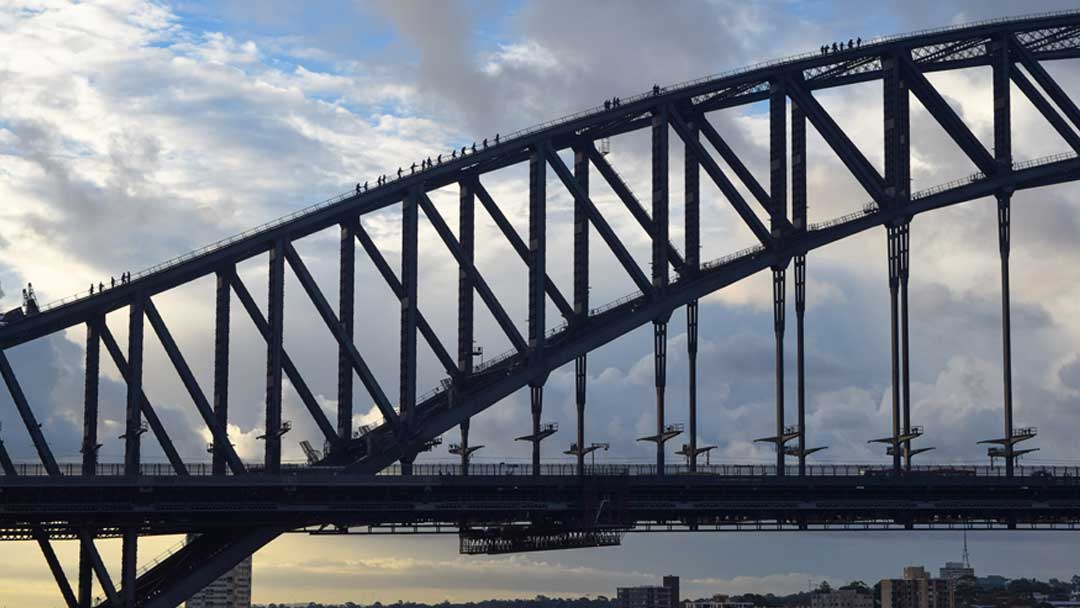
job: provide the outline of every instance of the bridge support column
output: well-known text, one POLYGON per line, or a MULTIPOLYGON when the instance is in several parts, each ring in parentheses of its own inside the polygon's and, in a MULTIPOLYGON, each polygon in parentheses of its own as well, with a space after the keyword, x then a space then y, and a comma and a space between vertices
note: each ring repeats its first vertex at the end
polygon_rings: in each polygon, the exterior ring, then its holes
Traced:
POLYGON ((532 420, 532 432, 534 439, 532 442, 532 475, 536 476, 540 475, 541 455, 541 437, 542 433, 541 424, 541 419, 543 404, 543 385, 530 385, 530 408, 532 420))
MULTIPOLYGON (((416 343, 417 333, 418 261, 418 211, 420 192, 415 186, 406 194, 402 203, 402 247, 401 270, 402 295, 400 303, 400 370, 399 413, 406 432, 411 426, 416 397, 417 353, 416 343)), ((416 454, 415 450, 409 450, 401 459, 402 475, 411 475, 416 454)))
MULTIPOLYGON (((575 197, 574 210, 573 276, 574 322, 580 325, 587 324, 589 315, 589 223, 587 203, 579 197, 575 197)), ((585 414, 587 391, 587 355, 583 354, 575 359, 575 384, 576 422, 577 468, 579 475, 584 475, 585 467, 585 414)), ((586 150, 579 148, 575 150, 574 178, 587 196, 589 192, 590 165, 586 150)))
POLYGON ((890 304, 891 353, 892 438, 891 442, 893 461, 893 468, 898 473, 901 469, 902 446, 900 442, 901 434, 900 365, 898 313, 898 301, 900 254, 900 245, 899 226, 887 226, 887 242, 889 277, 890 304))
MULTIPOLYGON (((82 475, 86 477, 96 476, 98 448, 99 389, 100 371, 100 333, 98 323, 104 323, 104 318, 99 318, 97 322, 87 323, 83 426, 82 449, 82 475)), ((88 547, 80 544, 77 591, 79 608, 90 608, 92 604, 93 571, 88 547)))
POLYGON ((998 209, 998 231, 1001 268, 1002 316, 1003 395, 1004 429, 1004 457, 1007 477, 1012 477, 1014 473, 1014 461, 1012 383, 1011 325, 1010 284, 1009 262, 1011 242, 1011 193, 999 193, 997 197, 998 209))
MULTIPOLYGON (((339 273, 339 312, 338 317, 345 334, 351 343, 354 336, 355 260, 355 235, 350 223, 342 223, 340 228, 339 273)), ((351 439, 353 431, 353 376, 352 361, 348 350, 339 344, 338 355, 338 380, 337 428, 338 436, 344 441, 351 439)))
POLYGON ((138 607, 137 596, 137 553, 138 531, 134 528, 124 530, 122 541, 121 587, 120 591, 123 608, 134 608, 138 607))
POLYGON ((654 372, 656 399, 656 436, 657 450, 656 457, 657 475, 663 475, 665 464, 665 403, 666 381, 667 341, 667 320, 662 321, 655 321, 653 325, 654 332, 654 372))
POLYGON ((283 351, 285 242, 279 238, 270 249, 268 289, 268 311, 267 315, 269 327, 267 357, 264 465, 268 473, 277 473, 280 469, 281 455, 283 351))
POLYGON ((773 300, 775 347, 775 398, 776 410, 775 414, 776 432, 775 440, 777 476, 785 476, 785 448, 784 444, 785 434, 784 371, 784 343, 786 300, 786 267, 773 267, 773 300))
POLYGON ((467 418, 459 424, 460 434, 460 449, 461 471, 462 476, 469 476, 470 453, 469 446, 469 432, 471 419, 467 418))
MULTIPOLYGON (((230 333, 231 273, 236 272, 231 266, 216 273, 215 313, 213 406, 215 417, 227 431, 228 425, 228 404, 230 333)), ((219 446, 215 442, 212 457, 212 470, 215 475, 226 475, 226 455, 228 446, 219 446)))
MULTIPOLYGON (((474 343, 474 286, 471 274, 459 265, 458 294, 458 368, 461 373, 459 383, 465 381, 473 371, 474 343)), ((474 260, 475 226, 475 183, 470 180, 464 180, 459 185, 459 223, 458 240, 465 262, 472 266, 474 260)), ((466 418, 460 425, 462 475, 469 475, 469 435, 470 419, 466 418)))
MULTIPOLYGON (((1010 290, 1009 263, 1011 243, 1011 190, 1002 190, 997 193, 999 251, 1001 267, 1003 387, 1004 436, 1002 445, 1007 477, 1013 477, 1015 460, 1013 415, 1010 290)), ((994 154, 998 171, 1007 173, 1012 171, 1011 120, 1011 95, 1010 72, 1012 68, 1009 46, 1010 33, 993 41, 991 46, 993 78, 994 116, 994 154)))
POLYGON ((697 457, 698 453, 697 440, 697 363, 698 341, 698 300, 692 300, 686 306, 687 320, 687 347, 689 374, 688 378, 689 432, 688 455, 690 472, 697 472, 697 457))
POLYGON ((129 313, 128 360, 126 419, 124 438, 125 442, 125 476, 136 476, 140 474, 141 455, 142 413, 141 406, 143 370, 143 348, 145 296, 140 292, 133 296, 129 313))
MULTIPOLYGON (((684 258, 686 275, 693 276, 700 268, 700 163, 689 146, 684 146, 684 227, 685 245, 684 258)), ((688 387, 689 431, 688 452, 690 472, 696 472, 698 452, 697 407, 697 363, 698 341, 698 300, 689 301, 686 308, 687 320, 688 387)), ((687 122, 687 138, 696 142, 699 138, 700 130, 695 118, 687 122)))
POLYGON ((534 150, 529 159, 530 193, 529 200, 529 283, 528 302, 529 364, 535 377, 530 384, 530 407, 532 418, 532 475, 540 475, 540 443, 544 437, 541 428, 541 418, 543 403, 543 380, 536 378, 541 375, 546 379, 544 367, 544 353, 546 333, 546 176, 547 161, 541 150, 534 150))
POLYGON ((798 473, 800 477, 805 475, 806 460, 805 403, 805 372, 804 323, 806 299, 806 258, 805 253, 794 257, 794 274, 797 350, 796 355, 797 393, 798 473))
MULTIPOLYGON (((652 241, 652 284, 658 295, 663 294, 667 288, 669 276, 669 135, 668 112, 666 106, 653 109, 651 130, 652 182, 652 218, 655 229, 652 241)), ((664 475, 666 434, 665 419, 665 406, 668 314, 654 322, 654 364, 656 396, 656 411, 657 475, 664 475)))
POLYGON ((908 300, 909 265, 910 261, 909 246, 909 234, 910 222, 905 222, 898 227, 898 269, 900 285, 899 292, 900 302, 900 316, 901 382, 903 455, 905 471, 911 469, 913 452, 911 446, 912 436, 911 415, 909 331, 908 300))

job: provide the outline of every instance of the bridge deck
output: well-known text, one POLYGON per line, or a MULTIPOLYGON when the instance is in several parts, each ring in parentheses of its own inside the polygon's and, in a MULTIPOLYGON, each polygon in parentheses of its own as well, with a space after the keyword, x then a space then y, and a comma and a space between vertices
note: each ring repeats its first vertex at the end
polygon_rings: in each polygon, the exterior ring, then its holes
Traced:
POLYGON ((692 529, 806 529, 975 526, 982 527, 1073 528, 1080 525, 1080 478, 1073 470, 1014 478, 957 474, 953 467, 898 476, 851 468, 857 474, 778 477, 765 475, 711 473, 654 475, 641 471, 637 474, 542 475, 488 474, 464 476, 425 471, 419 475, 350 475, 308 467, 280 475, 121 477, 7 477, 0 485, 0 539, 27 539, 34 527, 46 529, 55 537, 70 537, 77 528, 91 526, 110 536, 110 531, 136 526, 145 534, 170 534, 192 529, 230 528, 242 521, 247 525, 278 526, 296 530, 362 530, 368 532, 433 532, 513 525, 543 526, 548 529, 599 527, 646 531, 692 529))

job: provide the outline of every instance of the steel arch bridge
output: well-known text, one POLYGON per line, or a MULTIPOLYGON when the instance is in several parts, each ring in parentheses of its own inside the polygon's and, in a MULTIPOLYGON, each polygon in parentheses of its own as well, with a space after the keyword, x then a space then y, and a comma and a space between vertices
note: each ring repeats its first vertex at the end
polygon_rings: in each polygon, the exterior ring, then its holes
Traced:
MULTIPOLYGON (((37 469, 14 464, 0 443, 0 524, 7 538, 32 538, 40 545, 68 606, 90 606, 95 577, 106 598, 99 606, 174 606, 280 534, 313 525, 343 526, 415 521, 415 515, 371 519, 370 513, 408 503, 435 487, 452 523, 468 516, 470 497, 505 489, 495 522, 538 518, 555 495, 601 509, 608 494, 661 493, 635 521, 675 522, 702 530, 734 511, 726 502, 685 513, 684 498, 732 488, 723 481, 749 474, 698 466, 695 379, 698 298, 764 270, 773 273, 777 389, 775 423, 776 468, 750 474, 766 492, 818 492, 820 512, 792 516, 780 495, 740 507, 755 512, 742 521, 771 521, 804 529, 831 522, 882 520, 908 527, 935 521, 1078 525, 1080 494, 1073 479, 1044 471, 1018 485, 1017 444, 1035 433, 1012 425, 1009 309, 1010 199, 1015 191, 1080 180, 1080 109, 1044 68, 1046 62, 1080 57, 1080 12, 1073 11, 947 28, 845 45, 644 93, 441 157, 248 232, 137 274, 117 286, 40 307, 33 301, 4 317, 0 345, 3 350, 80 325, 87 327, 82 464, 74 470, 57 462, 5 353, 0 351, 0 371, 42 464, 37 469), (1004 460, 1003 476, 954 479, 948 474, 923 479, 909 475, 919 430, 911 421, 907 343, 908 233, 916 214, 984 197, 997 200, 1002 277, 1004 428, 989 450, 1004 460), (808 252, 877 226, 887 230, 891 309, 892 435, 881 440, 893 462, 886 471, 822 471, 809 467, 804 418, 803 330, 808 252), (588 352, 646 323, 654 327, 656 414, 656 465, 638 478, 625 472, 590 471, 585 464, 586 365, 588 352), (230 309, 234 295, 266 342, 265 459, 257 465, 242 462, 228 440, 230 309), (387 396, 354 341, 354 263, 358 242, 400 302, 400 395, 387 396), (283 347, 284 281, 288 265, 338 344, 338 420, 329 420, 283 347), (525 385, 531 389, 533 477, 508 479, 503 471, 469 471, 469 419, 525 385), (143 388, 143 342, 147 320, 214 439, 212 465, 203 468, 182 460, 143 388), (216 277, 213 387, 202 388, 152 300, 157 295, 207 275, 216 277), (457 349, 452 352, 437 339, 417 300, 418 227, 422 210, 459 268, 457 349), (528 267, 528 324, 523 336, 473 263, 477 199, 528 267), (967 178, 922 192, 910 192, 909 100, 912 93, 980 171, 967 178), (807 224, 806 133, 808 121, 873 201, 858 212, 820 224, 807 224), (663 445, 680 430, 665 423, 666 329, 671 313, 682 306, 687 312, 691 363, 688 474, 674 483, 663 445), (870 81, 882 81, 885 172, 882 176, 813 95, 815 91, 870 81), (549 372, 572 361, 576 370, 576 467, 570 476, 542 475, 541 442, 552 431, 541 424, 543 386, 549 372), (927 73, 989 65, 993 74, 994 147, 988 151, 930 82, 927 73), (770 182, 761 185, 708 119, 710 111, 768 101, 770 182), (718 260, 700 260, 700 172, 716 185, 759 244, 718 260), (548 276, 546 257, 546 176, 550 169, 574 199, 573 291, 567 298, 548 276), (124 464, 111 469, 98 462, 98 378, 102 342, 127 384, 124 464), (282 381, 287 376, 331 448, 309 475, 282 466, 282 381), (652 143, 652 188, 648 210, 594 144, 613 135, 648 130, 652 143), (1013 159, 1010 100, 1013 84, 1069 146, 1068 153, 1043 159, 1013 159), (652 272, 641 269, 590 198, 594 170, 635 217, 652 241, 652 272), (340 226, 340 299, 328 301, 292 244, 299 238, 340 226), (589 298, 589 236, 592 230, 615 256, 639 292, 597 309, 589 298), (529 173, 528 235, 519 235, 482 183, 486 173, 525 163, 529 173), (785 425, 783 350, 786 270, 793 265, 795 275, 797 424, 785 425), (435 484, 413 465, 415 456, 456 425, 461 433, 457 481, 435 484), (680 249, 669 237, 669 141, 672 131, 685 147, 685 241, 680 249), (392 269, 361 223, 363 215, 401 205, 401 266, 392 269), (510 354, 476 365, 473 352, 474 310, 477 295, 515 348, 510 354), (135 568, 138 536, 191 531, 202 535, 141 573, 135 568), (447 375, 441 389, 417 398, 417 340, 428 343, 447 375), (269 254, 266 315, 234 269, 239 262, 269 254), (380 426, 355 433, 352 413, 354 373, 385 418, 380 426), (155 505, 187 500, 195 492, 236 494, 215 508, 200 497, 203 510, 220 514, 215 522, 196 516, 197 505, 149 516, 155 505), (428 191, 458 185, 460 222, 455 234, 429 199, 428 191), (57 537, 80 542, 78 585, 72 588, 50 544, 57 537), (123 537, 120 585, 115 585, 93 541, 106 535, 123 537), (169 460, 169 471, 155 472, 140 461, 141 434, 151 431, 169 460), (105 323, 105 314, 125 308, 129 314, 127 349, 122 349, 105 323), (855 483, 876 493, 853 512, 829 511, 824 502, 851 501, 855 483), (564 320, 550 331, 544 309, 550 300, 564 320), (236 514, 221 505, 244 505, 250 524, 236 527, 236 514), (918 509, 896 497, 917 490, 926 496, 918 509), (350 498, 348 505, 329 505, 328 488, 350 498), (371 476, 399 462, 401 477, 371 476), (558 153, 573 152, 572 168, 558 153)), ((609 544, 611 529, 551 531, 526 538, 463 536, 463 549, 513 550, 609 544)))

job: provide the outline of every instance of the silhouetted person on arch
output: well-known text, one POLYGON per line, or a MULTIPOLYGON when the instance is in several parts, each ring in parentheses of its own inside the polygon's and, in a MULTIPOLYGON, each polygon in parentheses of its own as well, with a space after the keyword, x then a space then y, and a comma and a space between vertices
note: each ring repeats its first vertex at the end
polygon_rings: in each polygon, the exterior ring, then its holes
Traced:
POLYGON ((500 135, 498 132, 495 136, 494 141, 497 146, 500 142, 500 135))

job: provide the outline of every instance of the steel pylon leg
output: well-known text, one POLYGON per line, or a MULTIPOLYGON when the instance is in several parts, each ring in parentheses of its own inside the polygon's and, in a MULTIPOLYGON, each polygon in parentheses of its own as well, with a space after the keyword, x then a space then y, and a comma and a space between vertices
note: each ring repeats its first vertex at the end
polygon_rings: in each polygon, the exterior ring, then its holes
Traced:
POLYGON ((776 455, 776 476, 785 476, 785 457, 784 446, 785 424, 784 383, 784 344, 786 297, 786 267, 774 267, 773 272, 773 302, 775 345, 775 415, 776 433, 775 437, 776 455))
POLYGON ((805 476, 806 458, 805 396, 804 322, 806 299, 806 283, 805 254, 794 257, 795 283, 795 296, 797 357, 796 361, 797 389, 798 471, 799 476, 805 476))
POLYGON ((656 401, 656 441, 657 445, 656 459, 657 475, 664 475, 665 463, 665 443, 664 439, 665 427, 666 362, 667 358, 667 321, 655 321, 653 325, 654 331, 654 370, 656 401))
POLYGON ((687 318, 687 329, 688 335, 687 342, 688 364, 688 380, 689 430, 689 468, 691 472, 697 472, 697 363, 698 341, 698 302, 695 298, 686 306, 687 318))
POLYGON ((1001 193, 997 195, 998 209, 998 229, 1001 270, 1002 314, 1003 398, 1004 422, 1004 446, 1006 477, 1014 476, 1013 416, 1012 387, 1011 322, 1009 261, 1011 241, 1011 193, 1001 193))
POLYGON ((532 431, 534 439, 532 442, 532 474, 535 476, 540 475, 541 453, 540 445, 541 427, 541 419, 543 403, 543 385, 530 385, 530 405, 532 420, 532 431))
POLYGON ((899 270, 899 229, 895 226, 888 226, 887 231, 887 242, 889 277, 890 303, 891 357, 892 439, 893 470, 899 472, 901 468, 902 447, 900 443, 901 430, 900 371, 898 308, 899 270))

